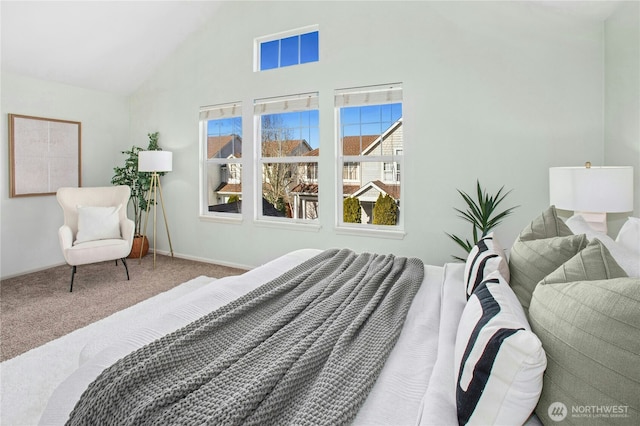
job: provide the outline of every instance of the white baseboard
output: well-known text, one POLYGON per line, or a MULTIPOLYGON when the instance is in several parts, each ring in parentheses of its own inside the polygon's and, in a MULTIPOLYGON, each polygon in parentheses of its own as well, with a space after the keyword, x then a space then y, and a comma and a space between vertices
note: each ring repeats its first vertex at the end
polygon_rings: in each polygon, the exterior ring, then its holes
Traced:
MULTIPOLYGON (((52 268, 60 266, 67 265, 66 262, 61 262, 63 263, 58 263, 50 265, 40 267, 24 271, 17 273, 4 276, 0 277, 0 280, 5 280, 13 278, 32 273, 43 271, 52 268)), ((69 266, 70 270, 71 272, 71 266, 69 266)))
MULTIPOLYGON (((254 266, 223 261, 181 254, 174 252, 174 257, 182 258, 183 259, 201 262, 247 270, 253 269, 254 266)), ((55 264, 32 269, 18 273, 0 277, 0 280, 5 280, 28 274, 42 271, 59 266, 67 265, 65 262, 55 264)), ((171 252, 158 249, 156 253, 169 256, 171 252)), ((153 255, 152 250, 146 256, 153 255)))
MULTIPOLYGON (((222 261, 213 259, 205 258, 194 256, 182 254, 174 252, 174 257, 200 262, 213 264, 230 267, 241 269, 248 270, 255 268, 255 266, 253 266, 231 262, 222 261)), ((162 250, 157 250, 157 254, 169 256, 172 254, 168 251, 162 250)), ((153 251, 151 247, 147 256, 153 256, 153 251)))

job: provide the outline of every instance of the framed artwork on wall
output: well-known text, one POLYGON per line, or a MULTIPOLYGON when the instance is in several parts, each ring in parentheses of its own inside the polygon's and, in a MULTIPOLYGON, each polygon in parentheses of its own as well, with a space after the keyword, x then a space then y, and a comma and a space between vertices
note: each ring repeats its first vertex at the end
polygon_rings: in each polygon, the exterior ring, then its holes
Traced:
POLYGON ((10 197, 48 195, 55 194, 59 187, 81 187, 81 123, 73 121, 9 114, 10 197))

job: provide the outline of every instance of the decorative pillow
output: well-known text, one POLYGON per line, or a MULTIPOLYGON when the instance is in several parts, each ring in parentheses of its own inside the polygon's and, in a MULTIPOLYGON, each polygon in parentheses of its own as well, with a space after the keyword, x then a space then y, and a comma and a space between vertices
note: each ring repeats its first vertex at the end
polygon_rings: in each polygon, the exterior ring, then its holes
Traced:
POLYGON ((97 240, 108 239, 121 239, 120 226, 119 211, 123 205, 115 207, 104 207, 78 206, 78 230, 74 244, 97 240))
POLYGON ((626 273, 616 262, 609 252, 605 245, 599 239, 594 239, 582 250, 538 283, 537 285, 569 282, 573 281, 590 280, 607 279, 623 277, 627 277, 626 273))
MULTIPOLYGON (((618 265, 622 267, 628 276, 635 277, 640 277, 640 253, 635 253, 620 242, 615 241, 605 233, 596 231, 591 228, 582 216, 578 215, 574 215, 568 219, 566 223, 574 234, 584 233, 590 240, 596 238, 600 240, 606 247, 615 260, 618 265)), ((622 238, 633 235, 633 224, 627 229, 631 231, 622 238)), ((619 239, 621 234, 617 235, 619 239)), ((640 244, 640 239, 637 243, 640 244)))
POLYGON ((620 230, 617 236, 615 241, 636 254, 638 256, 640 256, 640 218, 633 217, 629 217, 620 230))
POLYGON ((525 241, 516 240, 511 250, 509 262, 510 276, 510 285, 527 313, 530 304, 531 296, 537 284, 544 278, 580 251, 587 245, 588 241, 585 234, 562 237, 558 237, 525 241))
POLYGON ((544 377, 544 385, 536 413, 544 424, 553 424, 566 416, 568 422, 578 424, 585 421, 636 424, 640 414, 640 367, 640 278, 616 278, 604 280, 582 281, 538 285, 534 292, 529 313, 532 329, 541 340, 548 357, 548 365, 544 377), (585 418, 585 413, 607 413, 611 418, 585 418))
POLYGON ((552 205, 523 229, 517 239, 522 241, 529 240, 543 239, 561 236, 567 236, 572 235, 572 233, 568 226, 557 216, 557 212, 554 205, 552 205))
POLYGON ((480 239, 472 249, 469 254, 465 266, 464 277, 467 296, 467 300, 478 285, 491 273, 497 270, 509 282, 509 268, 505 253, 498 241, 493 232, 480 239))
POLYGON ((530 328, 518 299, 499 272, 494 272, 478 286, 468 301, 462 314, 456 338, 455 350, 456 380, 456 401, 459 424, 524 424, 536 406, 543 386, 542 378, 546 365, 546 357, 540 341, 530 328))

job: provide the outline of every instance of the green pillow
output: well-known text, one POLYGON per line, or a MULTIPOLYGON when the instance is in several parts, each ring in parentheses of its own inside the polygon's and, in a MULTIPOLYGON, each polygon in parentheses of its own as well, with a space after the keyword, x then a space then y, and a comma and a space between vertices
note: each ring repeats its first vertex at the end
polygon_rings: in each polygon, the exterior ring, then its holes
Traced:
POLYGON ((587 246, 553 272, 546 276, 538 285, 545 284, 562 283, 575 281, 607 279, 623 277, 627 277, 626 273, 616 262, 604 244, 599 239, 593 239, 587 246))
POLYGON ((511 249, 509 263, 510 279, 509 283, 527 314, 533 291, 538 283, 584 248, 588 242, 585 234, 532 240, 516 240, 511 249))
POLYGON ((582 281, 538 285, 533 294, 529 314, 529 318, 532 329, 542 342, 548 361, 542 393, 535 412, 544 424, 552 424, 564 418, 564 422, 576 424, 593 424, 607 422, 614 424, 637 424, 640 416, 640 278, 615 278, 606 280, 582 281))
POLYGON ((573 234, 569 227, 557 216, 556 207, 552 205, 523 229, 517 239, 524 241, 529 240, 543 239, 561 236, 568 236, 573 234))

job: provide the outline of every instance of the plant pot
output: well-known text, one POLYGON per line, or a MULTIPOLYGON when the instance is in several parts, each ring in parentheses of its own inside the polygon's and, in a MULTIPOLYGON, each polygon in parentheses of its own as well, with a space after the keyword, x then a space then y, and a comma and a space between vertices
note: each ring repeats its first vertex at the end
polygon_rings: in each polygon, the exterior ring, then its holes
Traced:
POLYGON ((149 242, 146 236, 139 235, 135 235, 134 238, 131 251, 127 258, 139 259, 139 258, 143 257, 148 253, 149 249, 149 242), (139 254, 142 246, 142 255, 139 254))

